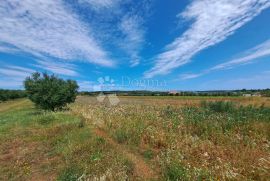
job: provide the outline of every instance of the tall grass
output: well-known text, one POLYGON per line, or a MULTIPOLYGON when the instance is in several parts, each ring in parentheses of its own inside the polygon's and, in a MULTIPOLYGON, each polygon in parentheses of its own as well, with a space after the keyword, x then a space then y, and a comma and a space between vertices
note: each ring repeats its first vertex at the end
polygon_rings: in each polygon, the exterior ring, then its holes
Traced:
MULTIPOLYGON (((198 106, 193 106, 189 104, 177 106, 162 104, 134 104, 128 103, 113 107, 96 106, 88 105, 84 112, 90 122, 95 121, 97 119, 104 121, 99 126, 105 130, 119 143, 140 151, 143 157, 152 163, 154 167, 161 167, 162 179, 167 180, 195 180, 238 179, 242 178, 249 179, 254 179, 252 172, 253 168, 260 168, 258 158, 267 158, 268 153, 265 146, 269 144, 270 118, 270 108, 263 106, 242 106, 238 103, 227 101, 204 101, 198 106), (237 174, 233 174, 237 168, 240 170, 237 174), (168 162, 168 160, 178 160, 178 162, 168 162), (262 144, 262 140, 265 140, 266 145, 262 144), (234 156, 235 151, 240 153, 234 156), (166 153, 167 156, 161 156, 166 153)), ((260 172, 260 178, 267 178, 267 172, 260 172)), ((83 104, 80 110, 84 109, 83 104)))
MULTIPOLYGON (((0 112, 0 158, 0 180, 29 180, 34 174, 38 173, 45 178, 53 180, 76 180, 80 177, 84 180, 146 180, 135 173, 139 163, 124 154, 129 153, 143 160, 157 175, 156 180, 268 180, 269 176, 270 120, 270 108, 266 106, 244 106, 240 103, 213 101, 205 101, 200 104, 169 105, 166 101, 162 104, 150 102, 137 104, 133 104, 134 97, 129 103, 111 107, 100 104, 90 104, 85 98, 84 102, 79 102, 70 106, 70 111, 44 113, 36 110, 30 105, 6 111, 0 112), (97 128, 108 135, 96 135, 97 128), (119 148, 124 149, 123 153, 119 153, 119 148)), ((137 100, 141 102, 145 100, 137 100)))

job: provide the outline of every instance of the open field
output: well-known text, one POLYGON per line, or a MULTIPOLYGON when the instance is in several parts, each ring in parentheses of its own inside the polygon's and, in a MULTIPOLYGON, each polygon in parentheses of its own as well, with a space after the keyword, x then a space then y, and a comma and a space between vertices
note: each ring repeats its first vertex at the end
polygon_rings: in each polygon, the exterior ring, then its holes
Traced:
POLYGON ((0 103, 0 180, 76 180, 80 177, 83 180, 215 180, 268 180, 270 176, 270 100, 266 98, 254 97, 249 98, 235 97, 120 97, 120 104, 113 107, 106 102, 98 103, 95 97, 78 97, 77 102, 69 106, 69 110, 58 112, 45 112, 34 109, 32 103, 26 99, 0 103))
MULTIPOLYGON (((120 105, 121 104, 135 104, 154 105, 158 105, 185 106, 200 106, 202 100, 203 101, 230 101, 245 106, 251 105, 258 106, 264 105, 270 107, 270 99, 265 97, 221 97, 215 96, 211 97, 207 96, 123 96, 119 98, 121 99, 120 105)), ((90 102, 95 103, 95 99, 90 102)))

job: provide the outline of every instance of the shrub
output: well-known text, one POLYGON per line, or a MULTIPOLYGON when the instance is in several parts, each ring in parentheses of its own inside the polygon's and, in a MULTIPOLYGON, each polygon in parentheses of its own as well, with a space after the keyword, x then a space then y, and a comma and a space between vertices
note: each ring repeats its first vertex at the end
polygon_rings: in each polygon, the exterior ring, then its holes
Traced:
POLYGON ((76 96, 78 88, 76 81, 69 80, 65 80, 58 78, 54 75, 49 75, 45 73, 41 75, 40 73, 36 72, 37 73, 33 73, 31 77, 27 77, 25 81, 24 80, 24 85, 27 93, 30 100, 36 104, 36 106, 45 110, 50 110, 55 111, 55 110, 64 108, 67 104, 75 101, 76 96))

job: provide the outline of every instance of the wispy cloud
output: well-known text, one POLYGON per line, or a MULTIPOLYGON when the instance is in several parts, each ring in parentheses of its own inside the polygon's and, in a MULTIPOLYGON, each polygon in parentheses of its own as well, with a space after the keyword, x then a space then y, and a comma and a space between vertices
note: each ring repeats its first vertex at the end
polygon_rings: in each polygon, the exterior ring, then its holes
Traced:
POLYGON ((199 74, 189 73, 188 74, 184 74, 180 75, 180 77, 182 80, 193 79, 201 76, 203 74, 199 74))
POLYGON ((37 64, 33 65, 36 67, 40 68, 44 70, 47 70, 53 73, 61 75, 72 76, 77 76, 78 74, 76 70, 76 66, 73 64, 60 61, 56 62, 51 61, 47 60, 36 60, 37 64))
POLYGON ((127 15, 123 17, 120 23, 120 25, 119 27, 122 32, 124 36, 124 40, 121 45, 130 57, 131 61, 130 60, 131 66, 135 66, 139 64, 140 61, 139 52, 141 49, 144 42, 144 33, 145 33, 142 27, 142 21, 143 21, 141 17, 137 15, 131 14, 132 15, 127 15))
POLYGON ((32 73, 34 72, 34 70, 27 68, 25 68, 17 66, 5 66, 4 68, 0 68, 0 74, 6 76, 17 79, 17 78, 19 79, 23 79, 28 76, 32 73))
POLYGON ((90 20, 90 24, 97 28, 99 33, 95 36, 107 43, 105 44, 115 50, 113 56, 115 56, 126 61, 128 58, 131 67, 138 65, 140 63, 141 59, 140 53, 144 46, 146 32, 147 30, 145 26, 150 13, 151 2, 149 0, 133 1, 118 1, 120 0, 112 1, 92 1, 86 0, 92 9, 94 8, 96 11, 90 13, 90 15, 97 18, 90 20))
POLYGON ((22 83, 25 78, 30 75, 34 72, 36 72, 32 69, 26 68, 18 66, 14 66, 8 65, 9 66, 4 66, 1 68, 0 69, 0 87, 3 88, 13 88, 11 89, 18 88, 22 88, 22 83))
POLYGON ((270 1, 268 0, 204 0, 195 0, 187 7, 185 11, 177 16, 183 18, 186 20, 191 20, 193 25, 181 36, 175 39, 171 44, 167 45, 165 51, 157 56, 155 66, 145 73, 145 77, 152 77, 158 75, 163 75, 169 73, 174 69, 187 63, 190 62, 192 57, 201 51, 222 41, 234 33, 237 29, 241 27, 256 16, 263 10, 270 6, 270 1))
POLYGON ((245 52, 239 57, 226 62, 215 66, 209 69, 205 70, 200 73, 196 74, 190 73, 192 74, 184 74, 180 75, 180 78, 183 80, 196 78, 201 76, 212 72, 215 71, 226 69, 231 69, 241 65, 250 63, 257 59, 262 58, 268 56, 270 56, 270 40, 268 40, 257 46, 255 47, 250 49, 245 52))
POLYGON ((4 44, 3 45, 0 41, 0 52, 9 53, 18 53, 18 49, 15 48, 11 46, 4 44))
POLYGON ((91 81, 86 81, 82 80, 84 81, 78 81, 78 85, 79 85, 81 91, 93 91, 93 87, 95 86, 95 83, 91 81))
POLYGON ((80 21, 78 16, 74 13, 60 0, 34 0, 36 1, 28 0, 17 0, 9 1, 3 0, 0 5, 0 43, 11 45, 24 52, 36 55, 43 55, 61 59, 72 60, 74 59, 79 60, 89 61, 89 62, 105 66, 112 66, 113 62, 109 59, 106 51, 102 48, 100 44, 93 36, 93 30, 80 21))
POLYGON ((83 4, 87 4, 91 6, 91 8, 96 9, 94 10, 98 10, 106 8, 106 9, 109 8, 113 8, 119 5, 120 4, 120 0, 79 0, 78 2, 83 4))
POLYGON ((248 63, 256 59, 264 57, 270 55, 270 40, 267 41, 251 49, 246 52, 240 57, 224 63, 218 65, 213 67, 209 71, 225 69, 230 68, 232 68, 236 66, 248 63))
POLYGON ((29 0, 18 0, 8 1, 4 0, 0 5, 0 51, 8 53, 17 53, 22 52, 31 54, 40 59, 48 58, 53 59, 80 61, 86 61, 103 66, 114 66, 116 63, 116 58, 130 59, 131 66, 139 65, 140 60, 140 52, 144 46, 145 33, 144 22, 151 3, 149 0, 143 0, 139 2, 115 0, 80 0, 70 3, 60 0, 48 0, 44 1, 40 0, 33 1, 29 0))

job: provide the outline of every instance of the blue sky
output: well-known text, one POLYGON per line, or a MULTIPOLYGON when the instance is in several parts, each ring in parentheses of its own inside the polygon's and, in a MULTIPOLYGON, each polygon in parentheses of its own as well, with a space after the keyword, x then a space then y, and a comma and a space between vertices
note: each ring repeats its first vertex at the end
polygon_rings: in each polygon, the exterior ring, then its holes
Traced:
POLYGON ((253 88, 270 88, 270 0, 172 0, 168 1, 158 0, 140 0, 136 1, 104 0, 3 0, 0 5, 0 88, 17 89, 23 89, 22 82, 25 77, 36 71, 53 73, 65 79, 73 79, 78 81, 81 90, 95 91, 102 84, 111 84, 111 89, 126 90, 142 89, 157 90, 209 90, 253 88))

